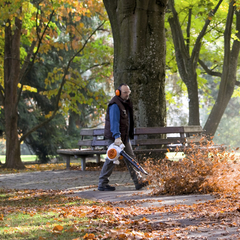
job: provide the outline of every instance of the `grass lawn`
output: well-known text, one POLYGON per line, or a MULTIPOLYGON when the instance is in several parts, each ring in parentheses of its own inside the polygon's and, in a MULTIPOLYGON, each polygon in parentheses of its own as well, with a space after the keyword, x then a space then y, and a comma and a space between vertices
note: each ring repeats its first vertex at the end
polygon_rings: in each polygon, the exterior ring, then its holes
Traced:
MULTIPOLYGON (((36 161, 37 156, 35 155, 21 155, 21 158, 23 162, 32 162, 36 161)), ((0 155, 0 161, 2 164, 5 163, 5 155, 0 155)))
POLYGON ((107 218, 109 214, 98 214, 93 211, 99 208, 100 210, 103 204, 71 196, 71 192, 67 193, 65 192, 49 190, 50 191, 32 190, 8 190, 0 189, 0 233, 1 239, 17 240, 36 239, 36 240, 51 239, 63 240, 68 239, 94 239, 94 234, 89 234, 95 230, 103 220, 107 218), (89 235, 93 237, 88 238, 89 235))
MULTIPOLYGON (((179 160, 179 158, 183 158, 185 156, 184 154, 179 152, 180 153, 167 153, 167 157, 171 160, 179 160)), ((28 162, 32 162, 36 161, 37 157, 36 155, 21 155, 21 157, 22 161, 27 163, 28 162)), ((3 165, 5 162, 5 155, 0 155, 0 161, 3 165)), ((76 158, 72 157, 71 162, 76 162, 80 163, 80 161, 75 159, 76 158)), ((105 159, 105 155, 104 156, 103 154, 102 159, 105 159)))

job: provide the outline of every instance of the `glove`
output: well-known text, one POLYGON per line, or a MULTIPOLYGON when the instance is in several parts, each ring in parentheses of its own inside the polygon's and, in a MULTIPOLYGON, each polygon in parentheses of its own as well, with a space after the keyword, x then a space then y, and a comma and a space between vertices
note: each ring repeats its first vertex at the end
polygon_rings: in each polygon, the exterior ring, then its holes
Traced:
POLYGON ((116 138, 114 142, 115 145, 120 146, 122 143, 122 141, 120 137, 118 138, 116 138))

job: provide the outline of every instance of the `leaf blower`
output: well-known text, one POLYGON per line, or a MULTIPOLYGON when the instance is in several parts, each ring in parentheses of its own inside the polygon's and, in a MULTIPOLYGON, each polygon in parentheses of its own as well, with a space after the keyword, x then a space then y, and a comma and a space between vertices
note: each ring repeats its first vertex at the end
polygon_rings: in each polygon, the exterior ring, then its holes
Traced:
POLYGON ((108 147, 107 152, 107 158, 115 164, 119 164, 119 158, 120 160, 122 156, 129 161, 136 170, 142 172, 144 174, 148 175, 148 173, 141 167, 139 163, 132 158, 123 150, 125 146, 126 145, 122 144, 119 146, 118 146, 113 143, 108 147))

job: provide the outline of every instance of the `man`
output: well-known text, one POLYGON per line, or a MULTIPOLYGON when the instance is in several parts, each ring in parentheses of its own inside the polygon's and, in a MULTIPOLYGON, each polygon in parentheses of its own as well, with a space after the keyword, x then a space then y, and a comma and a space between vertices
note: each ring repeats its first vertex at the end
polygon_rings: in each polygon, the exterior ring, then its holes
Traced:
MULTIPOLYGON (((133 158, 135 158, 130 141, 133 137, 134 133, 133 108, 131 100, 128 98, 131 92, 129 86, 126 84, 121 84, 116 91, 116 95, 111 100, 108 105, 106 117, 105 122, 105 130, 104 135, 106 139, 109 139, 109 145, 113 143, 120 146, 122 142, 125 146, 124 150, 127 154, 133 158)), ((100 175, 99 180, 98 191, 114 191, 115 187, 109 185, 109 178, 112 173, 114 166, 113 161, 106 159, 103 166, 100 175)), ((148 185, 148 181, 143 181, 140 173, 136 171, 128 161, 124 159, 130 173, 132 179, 135 185, 136 190, 139 190, 143 187, 148 185)))

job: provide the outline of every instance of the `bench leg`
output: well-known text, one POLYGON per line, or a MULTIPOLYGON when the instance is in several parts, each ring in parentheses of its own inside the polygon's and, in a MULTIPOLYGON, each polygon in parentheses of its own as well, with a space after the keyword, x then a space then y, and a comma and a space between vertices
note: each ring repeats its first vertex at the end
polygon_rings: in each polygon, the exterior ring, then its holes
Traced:
POLYGON ((81 157, 81 167, 82 171, 85 171, 86 165, 86 157, 81 157))
POLYGON ((100 163, 100 155, 98 153, 96 156, 96 162, 99 163, 100 163))
POLYGON ((66 161, 66 169, 69 169, 70 167, 70 156, 66 155, 64 155, 63 158, 64 161, 66 161))

